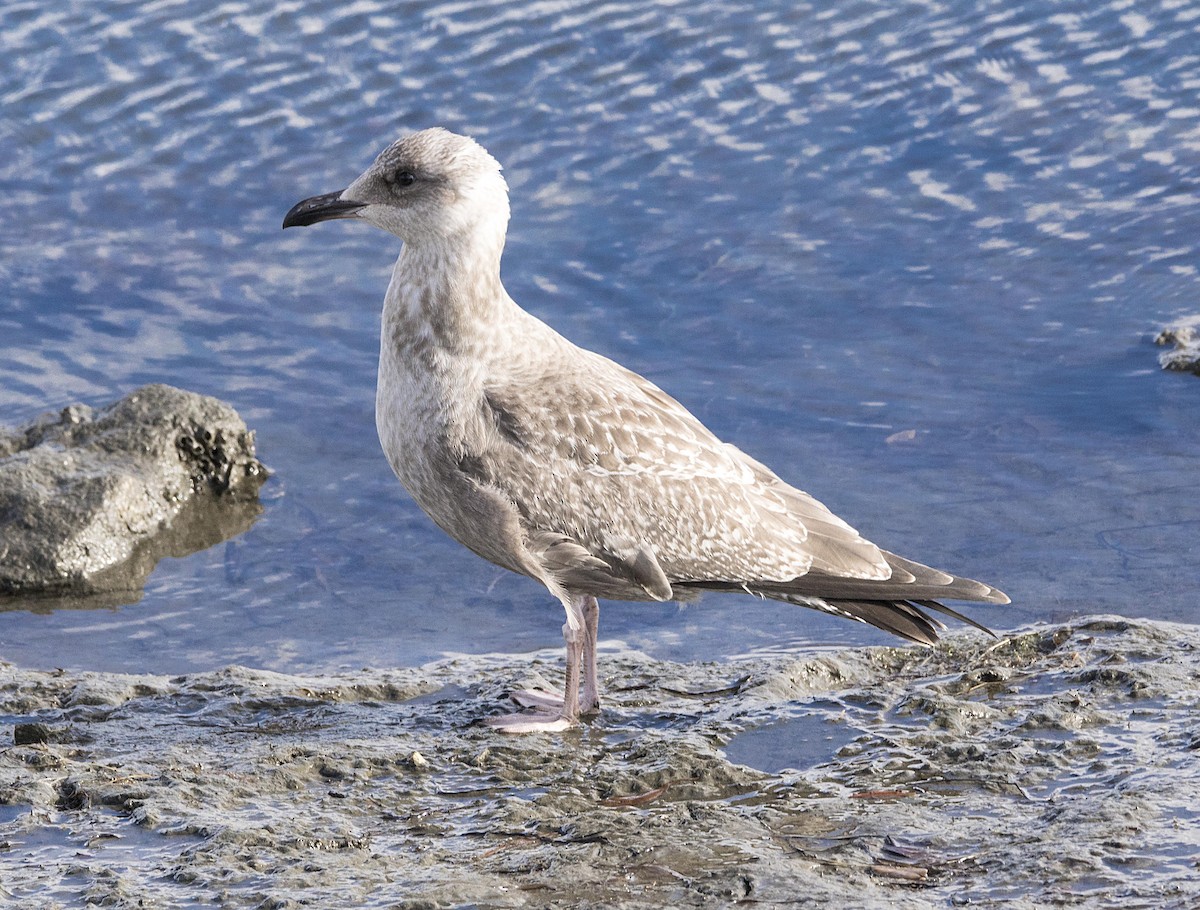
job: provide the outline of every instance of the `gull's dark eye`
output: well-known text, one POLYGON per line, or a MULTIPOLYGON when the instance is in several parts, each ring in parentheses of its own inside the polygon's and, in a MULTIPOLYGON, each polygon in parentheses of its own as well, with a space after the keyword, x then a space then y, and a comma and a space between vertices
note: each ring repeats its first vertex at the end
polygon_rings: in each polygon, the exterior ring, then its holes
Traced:
POLYGON ((406 171, 400 171, 395 174, 394 180, 394 184, 400 187, 406 187, 411 185, 416 181, 416 177, 412 172, 406 171))

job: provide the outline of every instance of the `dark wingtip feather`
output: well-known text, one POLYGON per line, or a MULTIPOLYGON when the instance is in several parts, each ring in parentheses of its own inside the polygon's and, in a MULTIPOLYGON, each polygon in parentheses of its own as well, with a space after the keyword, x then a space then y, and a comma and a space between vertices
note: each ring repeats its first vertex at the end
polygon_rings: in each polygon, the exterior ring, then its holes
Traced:
MULTIPOLYGON (((920 606, 942 613, 978 629, 996 639, 996 634, 989 628, 968 616, 959 612, 936 601, 928 600, 919 600, 914 602, 920 606)), ((1004 602, 1009 602, 1006 596, 1004 602)), ((997 603, 1001 601, 991 601, 997 603)))
POLYGON ((936 601, 927 600, 907 601, 862 601, 828 600, 827 604, 830 612, 860 621, 919 644, 934 645, 939 639, 939 633, 947 628, 942 622, 924 612, 923 608, 944 614, 974 627, 995 638, 995 633, 977 621, 936 601))
POLYGON ((1003 605, 1011 600, 998 589, 972 579, 953 576, 883 551, 900 581, 865 579, 810 573, 785 582, 758 582, 747 585, 725 581, 689 581, 676 584, 675 592, 710 589, 739 590, 863 622, 916 643, 932 646, 946 627, 941 621, 925 613, 922 608, 951 617, 994 637, 992 630, 966 615, 944 605, 939 598, 980 602, 1003 605))
POLYGON ((837 613, 860 621, 919 644, 932 645, 938 641, 940 631, 945 629, 944 624, 926 614, 915 605, 905 601, 838 601, 827 601, 837 613))

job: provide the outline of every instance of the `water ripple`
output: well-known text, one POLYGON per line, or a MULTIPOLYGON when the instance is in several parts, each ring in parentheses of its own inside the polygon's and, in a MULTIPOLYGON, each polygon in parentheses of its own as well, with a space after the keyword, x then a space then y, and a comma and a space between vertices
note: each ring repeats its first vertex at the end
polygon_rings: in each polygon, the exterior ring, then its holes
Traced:
MULTIPOLYGON (((716 427, 892 545, 1004 582, 1033 615, 1133 608, 1150 588, 1158 616, 1189 617, 1194 606, 1162 580, 1172 557, 1111 545, 1130 526, 1168 555, 1193 552, 1187 506, 1166 478, 1195 471, 1195 390, 1154 374, 1153 328, 1196 307, 1200 56, 1193 51, 1200 19, 1194 4, 925 2, 535 3, 459 0, 398 7, 381 2, 64 0, 56 4, 13 2, 0 8, 0 186, 13 214, 0 225, 0 419, 11 421, 81 398, 100 404, 142 381, 165 379, 230 398, 253 422, 281 493, 243 548, 238 582, 199 557, 156 574, 142 610, 209 585, 230 603, 254 603, 252 623, 286 625, 293 587, 351 605, 374 648, 407 606, 440 597, 448 630, 421 655, 389 639, 399 661, 457 648, 494 576, 428 527, 389 477, 371 428, 378 303, 396 242, 346 225, 280 234, 279 219, 296 198, 345 186, 392 135, 435 122, 479 136, 502 160, 515 198, 505 278, 517 299, 576 339, 650 374, 716 427), (421 578, 429 566, 459 566, 452 580, 421 578), (396 527, 414 571, 396 571, 396 527)), ((732 633, 719 607, 695 608, 694 654, 754 648, 773 619, 749 604, 732 633)), ((496 584, 507 612, 502 641, 526 640, 546 605, 516 581, 496 584)), ((615 617, 614 635, 633 634, 642 612, 615 617)), ((861 634, 815 623, 815 637, 861 634)), ((985 620, 1003 626, 1021 605, 985 620)))

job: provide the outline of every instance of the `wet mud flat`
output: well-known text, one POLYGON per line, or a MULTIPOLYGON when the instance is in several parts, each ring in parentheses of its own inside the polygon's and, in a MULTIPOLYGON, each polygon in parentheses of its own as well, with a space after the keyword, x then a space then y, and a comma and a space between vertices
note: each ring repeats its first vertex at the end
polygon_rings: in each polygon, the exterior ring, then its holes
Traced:
POLYGON ((21 907, 278 908, 839 906, 844 907, 1195 907, 1200 899, 1200 713, 1200 628, 1166 623, 1094 618, 992 640, 964 633, 933 649, 881 648, 802 655, 768 655, 717 664, 668 664, 628 652, 603 654, 607 696, 601 716, 566 734, 511 737, 482 726, 479 718, 511 709, 504 692, 537 676, 557 677, 560 656, 455 658, 418 668, 302 678, 236 667, 179 677, 36 671, 0 665, 5 745, 0 751, 0 905, 21 907))

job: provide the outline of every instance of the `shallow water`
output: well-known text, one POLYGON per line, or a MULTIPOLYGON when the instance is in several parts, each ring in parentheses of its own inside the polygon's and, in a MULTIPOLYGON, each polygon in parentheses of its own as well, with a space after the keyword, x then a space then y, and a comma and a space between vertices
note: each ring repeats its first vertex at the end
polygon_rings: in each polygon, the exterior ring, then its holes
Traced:
MULTIPOLYGON (((0 8, 0 185, 11 216, 0 221, 0 423, 79 401, 103 405, 147 381, 166 381, 229 400, 258 433, 259 454, 274 470, 259 523, 228 544, 158 566, 141 601, 115 610, 19 609, 0 614, 0 656, 22 667, 153 674, 202 673, 233 664, 288 673, 417 666, 450 655, 527 652, 558 646, 560 610, 537 586, 486 565, 437 532, 396 485, 372 428, 378 309, 398 242, 357 224, 280 233, 282 214, 299 198, 344 187, 399 133, 437 123, 476 136, 503 162, 514 200, 504 279, 515 298, 573 339, 650 376, 724 436, 816 495, 884 547, 1000 585, 1015 603, 971 612, 999 631, 1101 613, 1196 622, 1200 389, 1195 377, 1161 373, 1151 339, 1162 324, 1199 309, 1199 11, 1193 3, 612 3, 606 4, 225 2, 16 2, 0 8)), ((601 630, 607 648, 659 661, 756 660, 888 640, 870 629, 752 598, 709 598, 695 605, 606 605, 601 630)), ((795 756, 778 755, 764 732, 739 758, 772 773, 812 761, 813 741, 795 756)), ((1104 887, 1115 895, 1141 872, 1114 864, 1104 887)), ((768 720, 808 736, 808 722, 789 715, 768 720)))
MULTIPOLYGON (((438 533, 395 485, 375 439, 372 417, 378 310, 397 241, 356 224, 280 233, 281 216, 298 197, 345 186, 394 135, 436 123, 476 135, 505 163, 515 209, 504 271, 512 295, 574 339, 651 376, 720 432, 822 499, 885 547, 1000 584, 1016 603, 975 613, 996 629, 1099 611, 1192 621, 1199 573, 1196 490, 1200 389, 1192 377, 1160 374, 1150 336, 1173 315, 1200 308, 1195 258, 1198 230, 1195 11, 1190 5, 910 4, 429 4, 425 6, 182 2, 9 4, 0 15, 5 79, 0 188, 18 216, 1 224, 0 419, 9 423, 76 400, 105 404, 143 381, 164 380, 230 400, 257 431, 261 456, 276 472, 259 525, 227 546, 159 567, 141 603, 110 613, 6 614, 0 632, 3 654, 23 664, 175 672, 238 662, 278 669, 413 663, 455 651, 527 650, 556 642, 559 610, 535 585, 486 566, 438 533)), ((886 640, 869 630, 749 599, 710 599, 695 607, 610 607, 603 632, 668 659, 730 656, 768 646, 886 640)))

